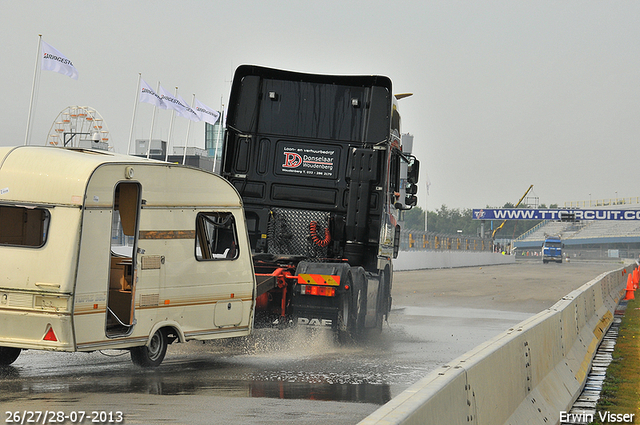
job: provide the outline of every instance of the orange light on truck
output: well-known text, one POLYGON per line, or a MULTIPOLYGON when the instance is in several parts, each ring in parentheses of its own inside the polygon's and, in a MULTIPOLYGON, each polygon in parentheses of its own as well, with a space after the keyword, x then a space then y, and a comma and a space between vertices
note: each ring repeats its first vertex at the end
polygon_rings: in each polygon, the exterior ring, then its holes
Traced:
POLYGON ((323 285, 340 286, 340 275, 333 275, 311 274, 298 274, 298 284, 316 284, 323 285))
POLYGON ((300 285, 301 295, 312 295, 319 296, 334 297, 336 292, 334 287, 317 286, 309 285, 300 285))

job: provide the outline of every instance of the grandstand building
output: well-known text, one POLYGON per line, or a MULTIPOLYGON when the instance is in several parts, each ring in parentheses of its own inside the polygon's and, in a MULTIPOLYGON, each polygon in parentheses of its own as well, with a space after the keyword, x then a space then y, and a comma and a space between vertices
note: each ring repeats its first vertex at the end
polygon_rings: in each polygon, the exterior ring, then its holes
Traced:
POLYGON ((571 222, 551 221, 547 220, 542 222, 522 235, 513 240, 513 247, 516 251, 516 255, 539 252, 546 235, 559 235, 563 242, 566 255, 570 258, 580 258, 584 259, 597 258, 624 258, 637 259, 640 252, 640 220, 620 221, 583 221, 571 222))

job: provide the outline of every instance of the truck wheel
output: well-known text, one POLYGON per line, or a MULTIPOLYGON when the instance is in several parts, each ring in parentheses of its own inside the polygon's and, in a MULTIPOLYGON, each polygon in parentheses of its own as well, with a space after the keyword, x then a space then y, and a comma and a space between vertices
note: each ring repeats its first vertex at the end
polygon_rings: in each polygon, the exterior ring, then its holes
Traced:
POLYGON ((131 359, 134 364, 141 367, 156 367, 162 362, 165 356, 168 344, 167 336, 163 330, 159 329, 153 335, 148 346, 135 347, 130 349, 131 359))
POLYGON ((361 336, 364 330, 364 325, 366 313, 366 293, 363 284, 355 284, 352 296, 349 323, 348 323, 350 338, 357 338, 361 336))
POLYGON ((366 274, 364 272, 360 275, 359 282, 355 283, 356 293, 354 297, 355 309, 354 313, 356 326, 355 327, 355 334, 359 337, 363 335, 365 328, 367 309, 367 279, 366 274))
POLYGON ((6 366, 11 364, 17 359, 21 352, 21 348, 5 347, 0 347, 0 366, 6 366))
POLYGON ((386 302, 384 298, 386 295, 386 287, 387 283, 386 274, 382 272, 379 279, 380 280, 379 291, 379 300, 378 307, 376 313, 376 322, 374 330, 381 333, 384 319, 384 311, 386 306, 386 302))
POLYGON ((359 285, 356 300, 356 333, 361 334, 364 329, 365 320, 366 316, 366 301, 367 297, 366 292, 364 285, 359 285))
POLYGON ((366 314, 366 305, 365 307, 366 294, 364 294, 362 282, 353 282, 353 275, 348 272, 346 284, 351 287, 350 292, 344 294, 342 298, 342 307, 338 313, 338 339, 342 342, 350 341, 357 337, 361 333, 364 323, 364 318, 363 314, 366 314))
POLYGON ((381 271, 379 275, 379 284, 378 291, 377 304, 375 316, 375 326, 369 329, 369 335, 372 336, 379 335, 382 331, 383 324, 385 315, 389 307, 387 299, 389 291, 387 287, 389 283, 386 281, 388 280, 387 275, 384 271, 381 271))

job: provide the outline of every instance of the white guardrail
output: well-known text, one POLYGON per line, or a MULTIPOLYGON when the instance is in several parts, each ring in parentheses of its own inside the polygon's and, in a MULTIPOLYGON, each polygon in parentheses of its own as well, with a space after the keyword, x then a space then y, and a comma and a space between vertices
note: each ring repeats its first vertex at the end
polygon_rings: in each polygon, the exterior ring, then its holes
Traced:
POLYGON ((432 250, 428 251, 400 251, 398 257, 393 260, 393 267, 394 271, 399 271, 423 269, 449 268, 507 264, 514 264, 516 261, 516 256, 508 255, 503 255, 498 253, 475 251, 439 251, 432 250))
POLYGON ((450 425, 559 424, 560 413, 568 411, 583 389, 596 349, 612 322, 615 309, 624 294, 627 269, 621 268, 612 272, 604 273, 566 296, 550 308, 526 320, 431 373, 394 398, 363 420, 359 424, 445 424, 450 425))

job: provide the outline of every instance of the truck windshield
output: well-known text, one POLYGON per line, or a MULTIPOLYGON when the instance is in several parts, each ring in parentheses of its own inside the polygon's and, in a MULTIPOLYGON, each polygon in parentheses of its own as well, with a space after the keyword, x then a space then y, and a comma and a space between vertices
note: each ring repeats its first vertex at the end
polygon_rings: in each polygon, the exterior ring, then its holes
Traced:
POLYGON ((546 243, 545 241, 545 246, 548 247, 560 248, 561 246, 561 242, 553 241, 547 241, 546 243))
POLYGON ((46 240, 50 216, 48 210, 37 208, 30 208, 18 206, 0 206, 0 245, 5 245, 22 246, 38 248, 43 246, 46 240))

